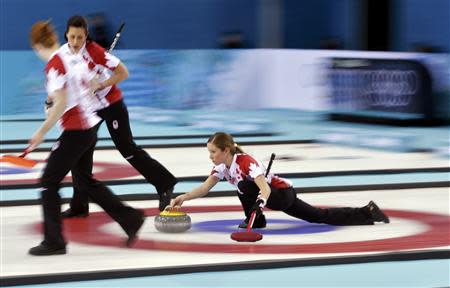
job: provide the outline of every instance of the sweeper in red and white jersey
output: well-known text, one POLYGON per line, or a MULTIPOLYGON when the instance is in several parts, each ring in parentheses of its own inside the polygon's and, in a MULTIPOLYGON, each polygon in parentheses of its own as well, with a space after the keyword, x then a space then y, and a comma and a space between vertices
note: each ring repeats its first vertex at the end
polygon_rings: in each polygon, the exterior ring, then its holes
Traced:
MULTIPOLYGON (((88 26, 87 21, 83 16, 75 15, 68 20, 65 35, 67 43, 73 54, 85 60, 93 76, 91 80, 93 92, 88 98, 91 105, 101 119, 105 121, 113 142, 121 154, 150 184, 154 185, 159 196, 159 207, 161 211, 169 204, 177 179, 162 164, 152 157, 134 142, 130 124, 128 111, 122 96, 122 92, 117 85, 128 77, 128 71, 124 63, 93 41, 88 38, 88 26)), ((74 194, 68 210, 63 213, 63 217, 84 217, 88 215, 89 210, 87 193, 79 187, 77 177, 74 177, 74 194)))
POLYGON ((67 44, 60 47, 57 36, 52 25, 47 21, 39 21, 32 26, 30 34, 31 45, 38 56, 48 63, 45 68, 47 79, 46 87, 48 98, 54 104, 49 111, 46 119, 29 140, 29 150, 33 150, 43 141, 46 134, 58 121, 63 131, 53 146, 40 181, 44 221, 44 241, 39 245, 30 249, 29 254, 37 256, 61 254, 66 254, 66 243, 62 233, 61 200, 58 190, 63 179, 70 171, 77 175, 80 187, 120 225, 128 236, 127 245, 131 245, 134 241, 137 233, 144 221, 143 212, 125 205, 104 185, 93 178, 91 168, 94 149, 97 139, 98 126, 101 120, 90 107, 88 95, 93 93, 90 81, 91 73, 86 61, 79 55, 74 53, 67 44))

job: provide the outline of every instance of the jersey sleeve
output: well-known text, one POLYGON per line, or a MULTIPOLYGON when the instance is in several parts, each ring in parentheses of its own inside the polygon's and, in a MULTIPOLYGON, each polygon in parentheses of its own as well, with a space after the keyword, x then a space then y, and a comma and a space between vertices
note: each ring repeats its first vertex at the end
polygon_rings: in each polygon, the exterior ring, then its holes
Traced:
POLYGON ((224 165, 217 165, 216 167, 215 165, 210 174, 210 175, 214 176, 220 180, 223 180, 225 176, 224 173, 224 165))
POLYGON ((120 64, 120 59, 113 55, 109 53, 102 47, 96 43, 94 42, 90 42, 86 47, 87 50, 90 55, 95 63, 99 65, 103 66, 112 71, 120 64))
POLYGON ((264 175, 263 169, 259 163, 254 158, 249 155, 245 154, 246 155, 241 155, 236 159, 237 163, 242 171, 245 175, 248 175, 253 179, 260 175, 264 175))
POLYGON ((47 79, 46 86, 47 93, 50 94, 58 90, 65 88, 66 82, 67 81, 66 70, 63 63, 61 59, 58 55, 56 55, 50 59, 45 68, 46 78, 47 79))

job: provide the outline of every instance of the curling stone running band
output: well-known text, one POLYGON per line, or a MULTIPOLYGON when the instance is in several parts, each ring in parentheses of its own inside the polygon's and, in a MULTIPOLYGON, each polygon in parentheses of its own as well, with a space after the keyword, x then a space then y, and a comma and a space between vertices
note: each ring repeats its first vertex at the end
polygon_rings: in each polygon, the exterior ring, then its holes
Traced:
POLYGON ((179 233, 187 231, 191 226, 191 218, 184 212, 179 210, 179 208, 171 208, 173 209, 168 208, 160 213, 158 216, 156 216, 154 221, 155 227, 158 231, 168 233, 179 233))

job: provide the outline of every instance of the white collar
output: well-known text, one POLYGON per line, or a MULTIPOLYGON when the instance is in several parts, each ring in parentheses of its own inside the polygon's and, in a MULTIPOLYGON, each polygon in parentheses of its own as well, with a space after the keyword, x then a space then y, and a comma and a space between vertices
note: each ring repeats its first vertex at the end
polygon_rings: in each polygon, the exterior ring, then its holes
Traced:
POLYGON ((66 43, 67 45, 67 47, 71 54, 74 55, 81 55, 83 52, 86 46, 86 41, 83 45, 78 52, 79 53, 74 53, 70 46, 68 42, 66 43))

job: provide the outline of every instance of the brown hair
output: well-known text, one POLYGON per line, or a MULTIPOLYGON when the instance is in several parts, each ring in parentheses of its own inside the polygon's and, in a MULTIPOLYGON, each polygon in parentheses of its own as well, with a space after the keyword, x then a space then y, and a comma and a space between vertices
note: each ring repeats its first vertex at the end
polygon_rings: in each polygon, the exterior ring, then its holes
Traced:
POLYGON ((43 45, 45 48, 49 48, 55 45, 58 41, 58 37, 53 26, 51 24, 49 20, 45 21, 39 21, 34 24, 31 29, 30 34, 30 41, 32 46, 39 44, 43 45))
POLYGON ((86 18, 82 16, 78 15, 73 15, 75 16, 70 17, 68 21, 67 20, 66 30, 64 34, 65 39, 68 40, 67 38, 67 34, 69 31, 70 27, 81 28, 83 28, 85 31, 86 36, 88 36, 88 23, 86 18))
POLYGON ((233 137, 229 134, 222 132, 216 132, 216 133, 209 137, 207 143, 211 143, 213 144, 221 150, 224 151, 226 147, 230 149, 230 153, 233 155, 237 153, 244 153, 243 149, 238 145, 235 143, 233 137))

